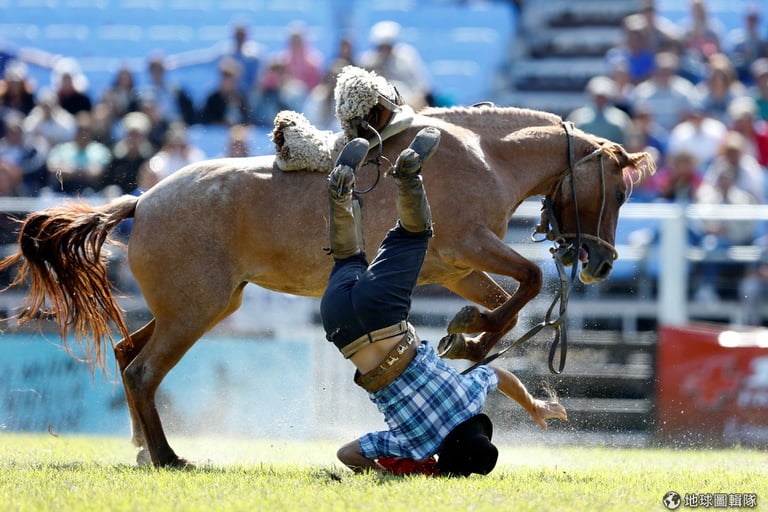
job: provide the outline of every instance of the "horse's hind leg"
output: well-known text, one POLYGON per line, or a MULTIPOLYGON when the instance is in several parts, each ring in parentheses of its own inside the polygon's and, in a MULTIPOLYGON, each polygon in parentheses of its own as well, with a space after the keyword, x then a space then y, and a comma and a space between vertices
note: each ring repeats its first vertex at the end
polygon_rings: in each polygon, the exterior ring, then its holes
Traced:
MULTIPOLYGON (((170 446, 163 430, 161 420, 155 404, 155 396, 158 386, 170 370, 176 365, 183 355, 204 333, 206 328, 200 325, 190 328, 186 320, 170 320, 163 318, 156 318, 157 325, 142 350, 138 352, 122 373, 125 390, 131 412, 134 429, 138 425, 143 443, 148 451, 152 463, 156 466, 182 467, 188 465, 187 461, 178 457, 170 446)), ((137 461, 141 463, 146 454, 140 451, 137 461)))
MULTIPOLYGON (((146 344, 154 330, 156 320, 152 320, 135 332, 130 335, 130 343, 124 339, 115 345, 114 349, 115 357, 118 363, 121 377, 127 366, 131 363, 146 344)), ((132 442, 139 450, 137 457, 137 461, 141 464, 146 464, 150 462, 141 426, 132 403, 126 389, 126 400, 131 420, 132 442)))
POLYGON ((155 402, 156 391, 163 379, 195 342, 212 327, 239 307, 241 300, 244 283, 227 295, 207 290, 206 301, 196 301, 186 304, 186 309, 179 308, 168 308, 174 313, 156 314, 154 328, 144 346, 127 366, 123 372, 123 380, 127 397, 132 409, 134 423, 139 425, 151 462, 156 466, 184 467, 190 465, 187 461, 177 456, 168 443, 155 402), (220 300, 216 300, 217 294, 220 300))

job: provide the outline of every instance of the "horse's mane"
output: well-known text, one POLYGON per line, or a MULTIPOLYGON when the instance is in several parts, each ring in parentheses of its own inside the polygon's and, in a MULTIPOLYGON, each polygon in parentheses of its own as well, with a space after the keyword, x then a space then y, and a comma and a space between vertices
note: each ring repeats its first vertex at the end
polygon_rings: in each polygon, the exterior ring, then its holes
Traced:
POLYGON ((555 114, 543 111, 516 107, 483 106, 470 107, 463 106, 443 107, 428 107, 420 111, 419 114, 444 120, 453 124, 467 127, 475 122, 481 122, 485 128, 496 128, 508 132, 531 126, 552 125, 562 123, 562 118, 555 114))

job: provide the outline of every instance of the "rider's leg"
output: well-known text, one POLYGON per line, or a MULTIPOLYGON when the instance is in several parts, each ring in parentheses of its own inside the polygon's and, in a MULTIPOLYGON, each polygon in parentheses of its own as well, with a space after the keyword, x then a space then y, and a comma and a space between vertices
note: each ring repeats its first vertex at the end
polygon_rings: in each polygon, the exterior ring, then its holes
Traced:
POLYGON ((397 209, 400 225, 409 232, 421 232, 431 230, 432 226, 431 211, 422 182, 421 171, 424 162, 432 156, 436 150, 440 140, 440 131, 432 127, 428 127, 421 130, 416 136, 409 147, 402 151, 398 157, 392 173, 397 185, 397 209))
POLYGON ((359 138, 351 141, 347 144, 338 156, 335 167, 329 176, 329 197, 330 209, 329 232, 331 254, 337 259, 343 259, 360 253, 361 249, 353 209, 352 198, 355 181, 355 172, 363 162, 369 150, 369 144, 365 139, 359 138))

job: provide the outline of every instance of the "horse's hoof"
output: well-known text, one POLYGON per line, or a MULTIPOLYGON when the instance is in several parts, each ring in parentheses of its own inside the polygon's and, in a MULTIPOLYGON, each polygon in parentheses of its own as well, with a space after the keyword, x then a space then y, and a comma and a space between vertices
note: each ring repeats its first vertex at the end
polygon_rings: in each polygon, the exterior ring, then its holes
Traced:
POLYGON ((437 351, 439 357, 447 359, 466 359, 468 355, 466 338, 463 334, 457 333, 459 334, 450 334, 442 338, 438 344, 437 351))
POLYGON ((194 470, 197 466, 193 463, 183 458, 177 458, 175 462, 170 466, 175 469, 190 470, 194 470))
POLYGON ((457 334, 469 332, 482 332, 484 329, 473 327, 473 324, 480 319, 480 311, 476 306, 468 305, 462 308, 454 317, 449 324, 447 330, 448 334, 457 334))
POLYGON ((137 452, 136 457, 136 461, 139 466, 147 466, 152 465, 151 457, 149 451, 145 448, 141 447, 137 452))
POLYGON ((156 464, 159 467, 171 469, 186 470, 192 470, 196 469, 196 465, 184 458, 177 457, 173 459, 166 462, 156 464))

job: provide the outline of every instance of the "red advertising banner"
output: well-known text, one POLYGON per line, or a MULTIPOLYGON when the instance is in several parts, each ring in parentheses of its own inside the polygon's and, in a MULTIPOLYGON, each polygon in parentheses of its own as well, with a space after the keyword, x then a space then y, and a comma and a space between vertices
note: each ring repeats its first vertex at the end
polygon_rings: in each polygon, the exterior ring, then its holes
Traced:
POLYGON ((681 327, 661 327, 659 331, 656 371, 656 436, 661 442, 685 445, 730 445, 739 444, 768 446, 768 329, 732 329, 724 325, 694 324, 681 327))

